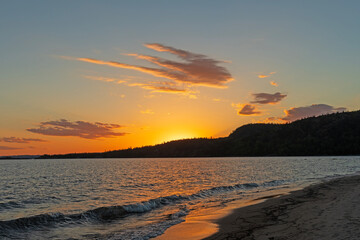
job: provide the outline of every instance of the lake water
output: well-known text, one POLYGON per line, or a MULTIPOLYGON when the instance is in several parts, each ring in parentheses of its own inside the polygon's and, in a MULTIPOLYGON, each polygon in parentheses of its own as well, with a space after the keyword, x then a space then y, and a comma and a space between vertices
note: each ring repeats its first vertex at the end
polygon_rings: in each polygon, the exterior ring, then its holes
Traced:
POLYGON ((0 239, 148 239, 161 235, 167 229, 186 220, 188 216, 195 215, 204 210, 223 208, 235 201, 255 198, 275 189, 291 189, 330 178, 346 175, 354 174, 360 171, 360 157, 254 157, 250 158, 170 158, 148 159, 59 159, 27 160, 0 160, 0 239))

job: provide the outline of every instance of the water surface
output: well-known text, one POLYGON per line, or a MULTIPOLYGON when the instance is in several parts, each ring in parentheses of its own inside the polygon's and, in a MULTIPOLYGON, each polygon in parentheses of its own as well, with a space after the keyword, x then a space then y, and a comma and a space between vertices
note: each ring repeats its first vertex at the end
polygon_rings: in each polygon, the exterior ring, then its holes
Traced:
POLYGON ((360 157, 254 157, 252 158, 175 158, 143 159, 54 159, 32 160, 4 160, 0 162, 0 238, 9 239, 147 239, 160 235, 168 228, 185 220, 187 216, 196 214, 203 209, 221 208, 234 201, 247 198, 255 198, 273 189, 286 188, 290 189, 297 186, 307 184, 327 178, 357 173, 360 169, 360 157))

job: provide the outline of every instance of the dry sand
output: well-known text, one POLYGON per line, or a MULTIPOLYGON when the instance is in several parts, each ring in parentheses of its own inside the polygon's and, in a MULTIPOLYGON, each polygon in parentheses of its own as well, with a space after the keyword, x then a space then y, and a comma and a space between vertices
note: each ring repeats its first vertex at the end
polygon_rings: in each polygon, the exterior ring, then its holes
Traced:
POLYGON ((350 177, 345 177, 310 186, 302 190, 295 191, 288 195, 270 199, 264 202, 246 207, 237 209, 227 217, 219 220, 220 230, 212 236, 205 238, 207 240, 233 239, 256 240, 298 240, 323 240, 342 239, 347 240, 356 239, 360 239, 360 176, 352 176, 350 177))

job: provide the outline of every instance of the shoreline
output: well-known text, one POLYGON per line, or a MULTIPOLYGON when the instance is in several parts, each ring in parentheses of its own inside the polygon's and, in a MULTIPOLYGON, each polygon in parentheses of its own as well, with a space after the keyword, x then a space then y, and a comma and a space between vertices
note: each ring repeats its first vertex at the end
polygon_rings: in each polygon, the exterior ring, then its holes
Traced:
POLYGON ((298 186, 292 186, 289 190, 289 188, 272 189, 265 192, 260 193, 256 198, 251 198, 247 197, 243 199, 240 199, 230 203, 224 207, 213 208, 204 210, 200 213, 190 214, 187 216, 185 221, 175 225, 169 228, 162 234, 154 238, 154 240, 195 240, 204 239, 215 234, 219 231, 219 226, 218 222, 222 219, 230 215, 238 209, 257 204, 262 203, 269 199, 289 194, 290 192, 302 189, 308 185, 306 183, 304 187, 298 186))
MULTIPOLYGON (((360 176, 346 176, 311 185, 299 190, 293 191, 288 194, 280 196, 270 196, 263 201, 248 206, 237 208, 228 215, 215 221, 218 226, 218 231, 210 236, 201 239, 206 240, 237 239, 251 240, 257 239, 261 240, 310 239, 358 239, 360 235, 360 176)), ((254 199, 254 201, 258 201, 262 199, 254 199)))

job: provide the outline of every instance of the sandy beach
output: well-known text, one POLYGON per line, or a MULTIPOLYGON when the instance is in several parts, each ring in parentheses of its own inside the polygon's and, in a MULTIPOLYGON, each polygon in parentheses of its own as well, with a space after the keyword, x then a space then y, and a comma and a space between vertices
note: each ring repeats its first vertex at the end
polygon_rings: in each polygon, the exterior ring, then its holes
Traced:
POLYGON ((237 239, 275 240, 296 239, 303 240, 324 239, 360 239, 360 176, 351 176, 336 179, 310 186, 283 196, 271 198, 263 202, 242 208, 237 209, 229 215, 217 221, 220 230, 205 240, 237 239))

